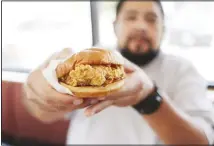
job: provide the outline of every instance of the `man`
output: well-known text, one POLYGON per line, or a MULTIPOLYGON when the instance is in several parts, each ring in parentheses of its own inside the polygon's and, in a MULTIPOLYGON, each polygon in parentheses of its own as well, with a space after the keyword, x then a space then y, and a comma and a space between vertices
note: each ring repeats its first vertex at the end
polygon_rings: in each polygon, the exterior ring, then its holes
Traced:
MULTIPOLYGON (((190 63, 180 58, 163 54, 159 49, 164 30, 164 13, 161 5, 159 1, 120 1, 117 8, 117 16, 114 25, 115 31, 118 41, 118 47, 123 56, 127 58, 125 65, 126 73, 129 75, 123 88, 119 91, 106 97, 101 98, 99 101, 93 100, 82 100, 71 96, 60 94, 51 88, 42 76, 41 69, 47 66, 48 62, 31 73, 25 86, 26 96, 23 100, 26 106, 33 115, 42 121, 49 122, 63 118, 68 112, 72 112, 71 121, 71 125, 68 132, 67 144, 156 144, 160 143, 169 144, 207 144, 213 142, 214 134, 212 127, 214 123, 214 117, 212 104, 206 97, 206 83, 190 63), (87 107, 85 112, 90 118, 81 117, 83 116, 82 110, 75 110, 87 107), (56 103, 63 103, 65 107, 61 109, 56 103)), ((57 54, 54 58, 61 58, 65 57, 57 54)), ((69 67, 64 64, 64 68, 69 67)))

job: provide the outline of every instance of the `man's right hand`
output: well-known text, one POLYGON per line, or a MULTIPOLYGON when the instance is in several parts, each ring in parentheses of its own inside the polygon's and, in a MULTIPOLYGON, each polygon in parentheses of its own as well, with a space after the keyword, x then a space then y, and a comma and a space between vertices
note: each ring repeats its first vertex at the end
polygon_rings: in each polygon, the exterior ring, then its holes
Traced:
MULTIPOLYGON (((23 102, 26 107, 31 114, 38 119, 44 122, 50 122, 55 121, 61 119, 63 119, 66 113, 71 112, 74 110, 86 107, 90 105, 92 101, 80 99, 76 97, 70 95, 64 94, 58 92, 50 86, 44 77, 42 73, 42 69, 45 68, 50 60, 55 59, 66 57, 67 56, 62 56, 64 52, 64 55, 69 55, 67 51, 66 53, 64 49, 63 51, 53 56, 48 60, 41 66, 35 70, 30 73, 24 86, 25 95, 23 98, 23 102)), ((62 73, 62 72, 66 73, 65 69, 66 70, 67 65, 63 64, 62 64, 55 70, 62 73)))

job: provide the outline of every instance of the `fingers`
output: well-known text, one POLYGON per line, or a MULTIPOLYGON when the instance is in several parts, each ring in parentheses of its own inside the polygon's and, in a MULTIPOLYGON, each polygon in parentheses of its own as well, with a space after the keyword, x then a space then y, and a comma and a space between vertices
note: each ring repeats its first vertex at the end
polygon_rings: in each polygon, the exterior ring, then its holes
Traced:
POLYGON ((136 104, 138 101, 139 100, 139 96, 141 92, 137 93, 136 95, 130 96, 119 97, 117 100, 111 100, 101 101, 101 102, 96 104, 89 107, 85 110, 85 115, 87 116, 91 116, 98 113, 111 106, 112 105, 114 105, 122 107, 136 104))
MULTIPOLYGON (((50 95, 49 98, 45 97, 42 98, 35 94, 31 87, 26 85, 25 87, 27 96, 29 101, 35 104, 42 110, 48 112, 55 112, 71 110, 75 108, 78 108, 87 105, 89 105, 89 102, 83 102, 83 99, 79 99, 77 98, 71 102, 71 101, 66 103, 59 100, 57 100, 51 99, 50 95)), ((61 95, 58 97, 62 97, 61 95)), ((62 95, 64 96, 63 93, 62 95)))
POLYGON ((135 97, 136 98, 137 97, 131 96, 125 96, 127 97, 122 97, 117 99, 117 100, 114 101, 114 105, 121 107, 123 107, 134 104, 136 101, 135 97))
POLYGON ((42 78, 40 80, 36 80, 33 78, 40 76, 41 78, 41 73, 40 71, 36 71, 36 72, 28 81, 27 87, 29 88, 25 91, 28 91, 28 93, 27 97, 29 97, 33 98, 31 102, 35 103, 36 104, 42 109, 45 111, 54 112, 67 111, 71 111, 75 109, 82 108, 88 106, 92 104, 96 104, 98 101, 99 100, 103 100, 104 98, 97 99, 93 99, 87 100, 79 98, 73 96, 60 93, 55 90, 42 78))
POLYGON ((105 101, 101 101, 101 102, 96 104, 89 107, 85 110, 85 115, 87 116, 91 116, 95 114, 100 112, 106 108, 112 105, 113 105, 113 100, 107 100, 105 101))
POLYGON ((84 100, 84 102, 82 104, 78 105, 71 105, 73 104, 69 105, 66 105, 66 109, 63 111, 64 113, 71 112, 75 110, 80 109, 87 107, 89 107, 91 104, 90 100, 84 100))
POLYGON ((98 103, 100 101, 96 99, 91 99, 90 101, 90 105, 91 103, 92 105, 98 103))
POLYGON ((144 99, 143 96, 144 98, 143 94, 144 96, 144 90, 140 90, 142 91, 136 93, 136 94, 129 96, 120 97, 116 100, 114 101, 114 105, 122 107, 127 106, 133 105, 144 99))
POLYGON ((34 104, 38 104, 36 105, 39 106, 42 110, 46 111, 53 112, 57 111, 57 109, 52 107, 52 108, 41 99, 39 98, 41 97, 37 96, 29 86, 25 85, 25 89, 26 93, 27 97, 26 95, 26 101, 27 99, 30 103, 34 104))
POLYGON ((63 94, 58 92, 52 88, 48 88, 46 92, 47 94, 48 92, 48 96, 46 96, 47 98, 48 99, 59 102, 66 103, 64 104, 72 103, 76 105, 78 105, 82 103, 83 103, 83 99, 72 96, 73 95, 63 94))
POLYGON ((35 72, 34 72, 32 77, 30 77, 27 83, 27 87, 28 85, 34 93, 38 95, 36 96, 43 97, 45 99, 59 102, 66 103, 64 104, 70 103, 77 104, 81 104, 83 101, 83 99, 80 99, 70 95, 64 94, 58 92, 49 85, 43 76, 41 71, 37 71, 35 72), (40 77, 40 80, 37 80, 34 78, 39 77, 40 77))
POLYGON ((115 92, 112 93, 106 96, 106 99, 111 100, 115 100, 120 98, 121 97, 129 96, 134 95, 142 90, 142 86, 141 82, 134 81, 134 82, 127 79, 125 82, 127 82, 124 84, 126 85, 122 87, 119 91, 115 92))

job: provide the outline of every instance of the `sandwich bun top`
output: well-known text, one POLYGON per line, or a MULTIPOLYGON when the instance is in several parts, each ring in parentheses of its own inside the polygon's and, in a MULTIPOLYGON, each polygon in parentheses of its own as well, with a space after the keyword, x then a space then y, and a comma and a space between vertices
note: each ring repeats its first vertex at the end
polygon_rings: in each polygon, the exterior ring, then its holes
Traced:
POLYGON ((67 63, 75 65, 73 66, 82 64, 97 65, 122 65, 124 64, 124 60, 122 56, 122 55, 115 51, 105 50, 107 49, 95 48, 90 48, 79 52, 72 55, 73 56, 69 58, 64 62, 67 63))

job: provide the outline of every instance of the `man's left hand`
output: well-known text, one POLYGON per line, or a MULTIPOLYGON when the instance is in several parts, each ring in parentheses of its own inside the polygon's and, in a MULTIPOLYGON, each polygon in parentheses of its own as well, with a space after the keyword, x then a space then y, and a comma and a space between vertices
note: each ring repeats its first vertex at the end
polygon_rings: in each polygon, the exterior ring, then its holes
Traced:
POLYGON ((143 70, 134 64, 127 60, 125 60, 124 69, 126 73, 126 77, 124 86, 119 90, 110 94, 106 97, 104 97, 104 100, 98 103, 87 108, 85 112, 86 115, 89 116, 93 115, 99 112, 112 105, 123 107, 126 106, 130 106, 136 104, 140 101, 144 99, 152 91, 154 87, 153 83, 143 70))

